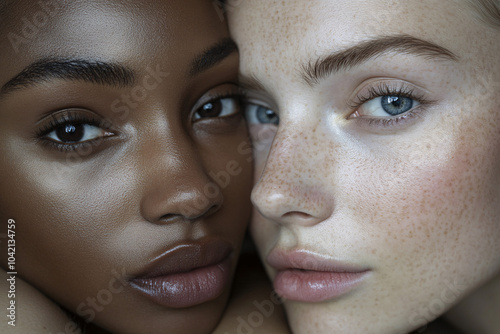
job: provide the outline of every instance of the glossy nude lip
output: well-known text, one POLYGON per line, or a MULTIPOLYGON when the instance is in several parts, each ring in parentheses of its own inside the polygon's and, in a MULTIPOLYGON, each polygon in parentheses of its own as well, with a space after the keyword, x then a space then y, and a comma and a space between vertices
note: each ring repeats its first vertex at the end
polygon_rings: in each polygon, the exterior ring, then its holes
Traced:
POLYGON ((277 293, 285 299, 304 302, 321 302, 339 297, 351 291, 360 284, 368 276, 370 269, 332 260, 326 259, 306 251, 294 251, 288 252, 277 250, 273 250, 269 255, 267 260, 270 265, 278 271, 274 280, 274 287, 277 293))
POLYGON ((231 273, 233 248, 230 243, 222 240, 211 240, 209 241, 179 245, 166 251, 151 261, 144 271, 130 281, 130 285, 144 294, 153 301, 164 306, 174 308, 182 308, 194 306, 215 299, 220 296, 228 285, 231 273))

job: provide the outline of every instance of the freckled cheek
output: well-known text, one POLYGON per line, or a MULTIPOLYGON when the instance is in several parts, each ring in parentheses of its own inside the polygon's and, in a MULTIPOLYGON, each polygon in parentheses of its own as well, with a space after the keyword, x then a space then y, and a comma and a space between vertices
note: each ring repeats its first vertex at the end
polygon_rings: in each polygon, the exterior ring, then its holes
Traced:
POLYGON ((406 254, 409 259, 417 258, 414 254, 419 253, 419 258, 428 261, 432 257, 446 257, 460 237, 464 226, 468 225, 473 217, 469 216, 466 211, 471 199, 466 197, 471 193, 463 179, 467 179, 467 170, 459 159, 432 161, 432 156, 429 156, 428 164, 416 165, 407 170, 392 169, 387 166, 379 166, 379 172, 370 176, 360 184, 371 185, 371 189, 365 187, 363 192, 359 194, 368 210, 363 213, 361 219, 369 222, 374 237, 372 246, 377 252, 384 251, 388 254, 397 254, 400 259, 406 254))

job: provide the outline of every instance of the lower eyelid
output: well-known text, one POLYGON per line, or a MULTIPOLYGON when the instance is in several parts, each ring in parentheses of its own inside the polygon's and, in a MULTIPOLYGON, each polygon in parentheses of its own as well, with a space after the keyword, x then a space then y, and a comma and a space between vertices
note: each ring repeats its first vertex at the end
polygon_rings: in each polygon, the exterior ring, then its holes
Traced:
POLYGON ((40 144, 50 149, 54 149, 63 153, 66 152, 72 152, 77 151, 83 149, 92 145, 91 141, 89 141, 73 144, 65 144, 54 141, 49 139, 44 139, 46 140, 40 140, 40 144))
POLYGON ((81 151, 85 151, 85 155, 84 153, 83 156, 88 156, 99 151, 98 147, 103 140, 107 138, 118 136, 118 134, 111 131, 102 129, 106 132, 101 136, 80 142, 70 143, 65 143, 51 139, 46 136, 39 138, 34 139, 40 144, 48 149, 56 150, 62 153, 69 152, 81 151), (90 153, 86 152, 90 149, 91 149, 90 153), (94 150, 91 148, 97 148, 94 150))
POLYGON ((350 119, 354 122, 359 125, 363 127, 367 127, 368 130, 373 128, 378 129, 384 130, 391 129, 397 129, 402 128, 409 125, 425 116, 428 111, 427 107, 421 104, 406 112, 398 116, 384 117, 361 117, 350 119))

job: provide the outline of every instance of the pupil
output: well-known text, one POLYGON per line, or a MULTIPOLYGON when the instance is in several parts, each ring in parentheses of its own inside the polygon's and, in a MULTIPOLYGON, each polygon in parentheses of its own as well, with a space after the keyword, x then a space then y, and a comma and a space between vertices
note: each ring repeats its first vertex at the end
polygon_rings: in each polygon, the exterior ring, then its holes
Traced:
POLYGON ((279 124, 279 118, 276 113, 269 109, 260 107, 257 113, 257 117, 259 121, 260 122, 264 124, 279 124))
POLYGON ((399 115, 408 111, 412 109, 413 105, 413 101, 411 98, 398 96, 385 96, 382 100, 382 107, 384 111, 393 116, 399 115))
POLYGON ((400 98, 398 97, 391 97, 390 100, 392 104, 396 107, 400 107, 402 103, 401 102, 400 98))
POLYGON ((62 127, 61 127, 56 130, 56 133, 59 139, 63 142, 76 142, 80 141, 83 137, 84 132, 84 128, 82 124, 78 125, 68 124, 62 127))
POLYGON ((220 101, 215 101, 217 102, 211 102, 204 105, 201 109, 199 113, 200 117, 215 117, 219 116, 222 111, 222 105, 220 101))

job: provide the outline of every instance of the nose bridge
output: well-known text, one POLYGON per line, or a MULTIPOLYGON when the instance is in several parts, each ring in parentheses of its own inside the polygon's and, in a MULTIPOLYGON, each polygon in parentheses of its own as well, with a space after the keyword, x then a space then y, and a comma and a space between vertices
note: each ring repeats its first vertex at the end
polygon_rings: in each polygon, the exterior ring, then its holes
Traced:
POLYGON ((330 190, 325 184, 324 153, 320 150, 322 137, 319 128, 319 123, 305 122, 292 123, 283 121, 275 137, 265 166, 252 194, 252 200, 261 214, 280 223, 297 222, 306 225, 313 225, 327 218, 332 214, 333 206, 333 197, 330 190))
POLYGON ((223 199, 220 187, 209 178, 200 154, 187 133, 171 132, 148 141, 147 148, 143 148, 142 161, 140 162, 143 175, 145 190, 141 207, 142 214, 148 221, 161 222, 176 217, 191 220, 199 218, 215 211, 222 205, 223 199))

